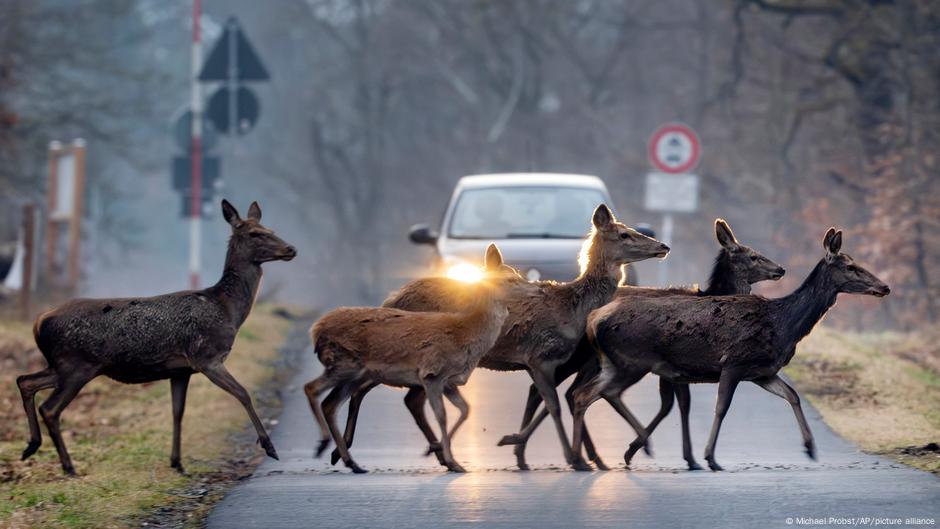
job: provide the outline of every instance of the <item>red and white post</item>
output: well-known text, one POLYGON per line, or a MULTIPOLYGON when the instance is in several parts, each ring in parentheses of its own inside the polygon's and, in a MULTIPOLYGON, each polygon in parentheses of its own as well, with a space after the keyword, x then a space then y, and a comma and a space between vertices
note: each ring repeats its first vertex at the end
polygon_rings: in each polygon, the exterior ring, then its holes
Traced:
POLYGON ((192 52, 191 85, 192 92, 191 111, 192 115, 191 132, 191 203, 190 236, 190 257, 189 261, 190 281, 190 288, 198 290, 200 282, 201 258, 201 193, 202 183, 201 146, 203 102, 201 87, 198 77, 202 61, 201 34, 200 28, 201 8, 201 0, 193 0, 192 52))

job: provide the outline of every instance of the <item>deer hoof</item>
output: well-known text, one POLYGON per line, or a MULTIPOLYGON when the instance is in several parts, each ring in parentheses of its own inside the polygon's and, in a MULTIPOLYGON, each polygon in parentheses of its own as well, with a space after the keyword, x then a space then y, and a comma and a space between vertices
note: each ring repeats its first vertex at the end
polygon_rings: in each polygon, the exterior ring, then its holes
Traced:
POLYGON ((455 462, 451 462, 451 463, 446 464, 447 467, 450 472, 461 473, 466 473, 466 470, 459 464, 455 462))
POLYGON ((580 458, 578 458, 570 464, 572 468, 577 471, 593 471, 593 469, 587 462, 580 458))
POLYGON ((812 441, 805 443, 806 451, 806 452, 809 458, 814 461, 817 459, 816 454, 816 450, 813 442, 812 441))
POLYGON ((707 458, 708 465, 711 470, 716 472, 725 470, 712 458, 707 458))
POLYGON ((41 444, 41 441, 29 441, 27 446, 22 453, 21 460, 25 460, 37 452, 41 444))
POLYGON ((368 472, 368 471, 358 466, 355 462, 351 462, 348 466, 354 474, 363 474, 368 472))
POLYGON ((265 451, 268 456, 276 460, 280 460, 273 444, 269 438, 265 437, 258 440, 262 447, 265 451))
POLYGON ((644 443, 642 447, 645 454, 650 457, 653 457, 654 455, 650 441, 647 439, 645 443, 644 443))
POLYGON ((511 434, 503 437, 497 444, 497 446, 514 445, 524 444, 524 439, 518 434, 511 434))
POLYGON ((592 460, 597 470, 605 471, 609 471, 610 469, 603 461, 600 457, 597 457, 592 460))
POLYGON ((430 443, 424 455, 427 457, 433 454, 441 453, 442 448, 440 443, 430 443))
POLYGON ((331 465, 335 466, 337 462, 341 459, 341 457, 338 451, 338 449, 334 449, 331 454, 331 465))
POLYGON ((703 467, 696 462, 695 460, 690 460, 692 461, 687 461, 689 471, 694 471, 703 470, 703 467))
POLYGON ((74 468, 71 464, 67 465, 63 465, 63 470, 66 475, 70 477, 77 477, 77 474, 74 468))
POLYGON ((170 467, 176 470, 179 474, 184 475, 186 474, 184 468, 179 460, 173 460, 175 461, 171 461, 170 467))
POLYGON ((319 444, 316 451, 315 456, 315 457, 319 458, 329 445, 330 441, 329 439, 322 439, 319 444))

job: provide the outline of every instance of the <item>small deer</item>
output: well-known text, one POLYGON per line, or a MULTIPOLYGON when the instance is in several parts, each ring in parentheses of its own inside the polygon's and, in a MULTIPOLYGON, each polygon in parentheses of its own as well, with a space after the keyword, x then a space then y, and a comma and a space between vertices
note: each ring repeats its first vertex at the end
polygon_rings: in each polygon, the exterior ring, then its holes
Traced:
POLYGON ((297 255, 296 250, 261 224, 261 210, 256 201, 252 203, 244 220, 227 200, 222 200, 223 216, 232 228, 222 277, 214 286, 201 290, 184 291, 152 297, 108 299, 75 299, 40 315, 34 325, 35 342, 49 364, 46 369, 17 379, 29 425, 30 439, 22 455, 24 460, 34 454, 42 444, 34 397, 42 389, 55 388, 38 409, 56 448, 64 473, 74 476, 75 470, 62 438, 59 421, 62 412, 88 382, 100 375, 131 384, 170 379, 173 411, 173 435, 170 466, 183 472, 180 456, 181 425, 189 379, 193 373, 202 373, 212 382, 235 397, 245 408, 258 434, 258 441, 270 457, 277 459, 277 452, 254 409, 249 394, 226 369, 223 364, 231 349, 238 330, 249 314, 262 276, 261 263, 278 260, 289 261, 297 255))
MULTIPOLYGON (((793 357, 797 343, 808 334, 834 304, 839 293, 854 293, 883 297, 890 293, 889 287, 841 251, 843 233, 830 227, 822 241, 827 253, 796 291, 781 299, 768 299, 754 295, 703 297, 677 296, 661 298, 623 297, 591 314, 588 321, 587 337, 601 356, 599 373, 575 390, 574 446, 580 446, 585 410, 601 395, 612 391, 621 392, 650 372, 675 383, 719 383, 714 421, 704 455, 712 471, 722 470, 714 455, 718 434, 739 381, 752 381, 771 393, 788 401, 799 424, 808 456, 815 460, 815 444, 801 408, 798 393, 780 378, 778 373, 793 357)), ((643 446, 655 427, 652 423, 630 446, 624 457, 627 464, 638 449, 643 446)))
MULTIPOLYGON (((555 370, 570 358, 584 332, 587 314, 610 301, 622 276, 622 265, 654 257, 665 257, 669 250, 665 244, 641 234, 617 221, 608 207, 601 203, 592 216, 592 230, 582 249, 580 260, 582 272, 578 278, 568 283, 545 282, 516 284, 509 290, 508 299, 510 312, 498 341, 480 362, 480 366, 488 369, 504 371, 527 370, 554 421, 567 463, 577 470, 591 469, 586 462, 571 449, 562 421, 554 377, 555 370)), ((439 304, 440 296, 432 295, 423 299, 412 291, 401 291, 396 300, 389 300, 409 310, 426 310, 439 304)))
MULTIPOLYGON (((683 287, 657 288, 622 286, 617 289, 616 297, 632 296, 663 297, 675 295, 694 296, 710 296, 740 294, 750 294, 751 284, 766 280, 778 280, 786 273, 783 268, 751 248, 738 242, 727 222, 720 218, 715 220, 715 236, 721 248, 716 258, 705 290, 683 287)), ((582 382, 597 370, 597 355, 586 338, 582 338, 577 350, 570 360, 556 370, 555 379, 557 386, 577 370, 578 376, 565 394, 569 407, 573 411, 573 393, 582 382)), ((690 402, 689 386, 660 379, 660 390, 663 397, 663 409, 658 416, 667 414, 673 403, 673 392, 678 399, 682 418, 683 450, 690 469, 700 468, 692 456, 691 441, 688 426, 690 402)), ((515 445, 516 463, 525 467, 525 447, 530 436, 549 413, 544 408, 533 419, 533 415, 541 400, 537 390, 533 385, 530 389, 522 430, 518 435, 521 442, 515 445)), ((601 396, 641 435, 644 431, 641 424, 623 404, 618 394, 607 394, 601 396)), ((583 433, 583 441, 588 457, 600 470, 608 469, 597 453, 585 426, 583 433)), ((650 454, 649 444, 643 447, 650 454)))
MULTIPOLYGON (((411 281, 389 296, 383 303, 382 307, 425 312, 462 312, 475 305, 481 293, 490 287, 482 283, 469 283, 445 277, 427 277, 411 281)), ((417 386, 409 389, 404 397, 404 403, 429 443, 425 455, 434 454, 441 465, 446 466, 440 443, 428 422, 424 409, 427 399, 423 388, 417 386)), ((367 381, 351 392, 344 438, 348 448, 352 446, 359 409, 366 394, 379 384, 373 381, 367 381)), ((483 270, 492 280, 501 282, 507 288, 526 288, 521 286, 528 284, 514 268, 504 263, 500 267, 483 270)), ((449 432, 451 443, 457 430, 468 418, 470 407, 456 386, 448 385, 444 394, 459 411, 459 417, 449 432)), ((331 452, 331 464, 336 464, 341 457, 337 447, 331 452)))
POLYGON ((335 416, 337 408, 353 391, 375 384, 422 389, 428 398, 441 430, 441 458, 451 472, 465 472, 452 455, 446 415, 442 397, 446 392, 451 400, 463 401, 455 389, 465 383, 480 359, 496 342, 508 313, 505 298, 505 286, 495 276, 504 265, 499 250, 492 243, 486 251, 485 264, 487 275, 481 282, 475 300, 461 312, 411 312, 390 308, 339 308, 325 315, 310 329, 315 351, 325 370, 321 376, 306 384, 304 389, 322 433, 318 456, 327 448, 331 436, 345 465, 355 473, 365 472, 350 456, 346 442, 336 423, 335 416), (319 396, 329 388, 334 388, 320 406, 319 396))

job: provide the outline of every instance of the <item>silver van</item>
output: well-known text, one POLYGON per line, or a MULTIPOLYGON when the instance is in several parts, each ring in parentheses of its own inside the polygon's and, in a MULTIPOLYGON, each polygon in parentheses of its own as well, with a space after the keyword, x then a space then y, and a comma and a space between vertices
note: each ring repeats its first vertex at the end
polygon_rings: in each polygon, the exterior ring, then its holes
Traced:
MULTIPOLYGON (((437 250, 432 272, 458 279, 472 280, 479 273, 477 265, 488 243, 495 242, 499 246, 507 263, 516 268, 529 280, 548 279, 568 282, 579 275, 578 255, 590 227, 591 216, 598 204, 604 203, 614 209, 607 189, 601 178, 585 175, 544 173, 508 173, 464 176, 457 183, 438 232, 425 223, 411 227, 410 238, 413 243, 432 245, 437 250)), ((628 270, 628 283, 636 284, 635 270, 628 270)), ((647 235, 654 236, 649 228, 641 225, 635 228, 647 235)))

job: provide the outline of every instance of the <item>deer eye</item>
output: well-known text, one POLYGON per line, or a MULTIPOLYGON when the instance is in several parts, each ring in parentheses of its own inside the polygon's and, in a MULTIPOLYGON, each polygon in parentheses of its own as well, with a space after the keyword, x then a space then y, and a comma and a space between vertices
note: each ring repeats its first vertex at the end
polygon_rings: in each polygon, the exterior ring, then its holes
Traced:
POLYGON ((250 232, 249 235, 250 237, 255 238, 262 237, 263 235, 262 233, 254 232, 250 232))
POLYGON ((758 261, 759 258, 755 255, 751 255, 750 258, 751 261, 754 262, 758 261))
POLYGON ((620 234, 620 239, 628 239, 630 238, 630 234, 626 232, 624 232, 620 234))
POLYGON ((858 267, 854 265, 848 265, 846 269, 852 272, 856 272, 858 271, 858 267))

